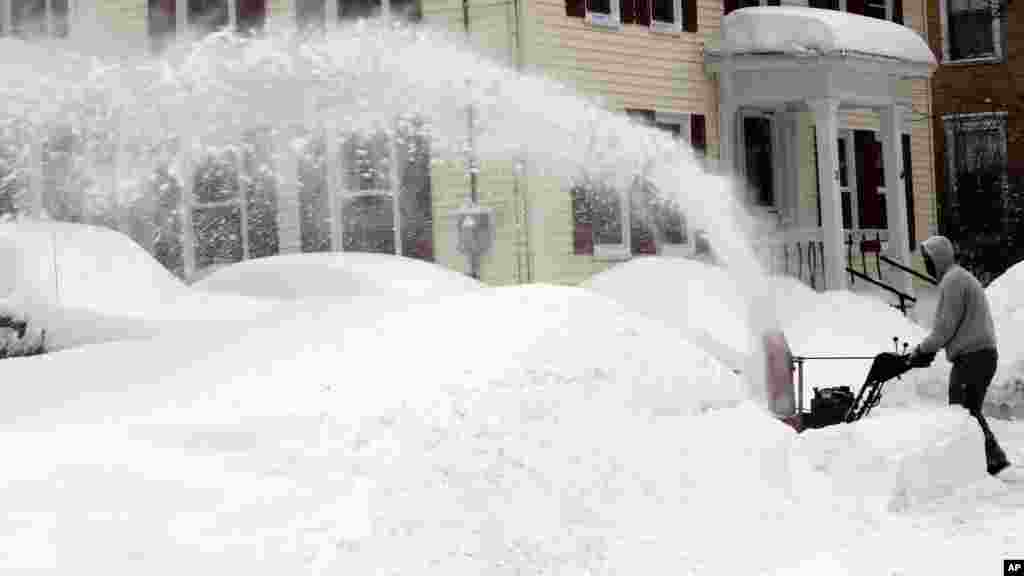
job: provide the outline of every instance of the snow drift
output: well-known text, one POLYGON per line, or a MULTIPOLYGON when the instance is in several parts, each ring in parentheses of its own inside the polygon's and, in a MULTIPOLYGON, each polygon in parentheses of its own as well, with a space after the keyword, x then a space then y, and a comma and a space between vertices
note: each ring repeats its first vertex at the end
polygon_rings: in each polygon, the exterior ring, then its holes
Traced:
POLYGON ((343 301, 354 297, 371 296, 419 298, 460 293, 484 288, 483 284, 469 277, 431 262, 387 254, 343 252, 339 253, 307 253, 282 255, 250 260, 227 266, 192 284, 194 288, 211 292, 234 293, 252 297, 291 300, 326 300, 343 301))

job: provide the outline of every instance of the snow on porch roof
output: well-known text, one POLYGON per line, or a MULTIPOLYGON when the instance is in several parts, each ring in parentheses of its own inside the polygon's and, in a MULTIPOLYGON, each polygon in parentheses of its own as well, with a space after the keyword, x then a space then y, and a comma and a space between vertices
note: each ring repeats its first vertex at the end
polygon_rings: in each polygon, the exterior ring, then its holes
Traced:
POLYGON ((778 7, 753 7, 736 10, 723 18, 721 51, 725 54, 750 54, 779 53, 796 55, 853 53, 893 59, 914 64, 936 65, 936 59, 923 38, 913 30, 896 23, 840 11, 792 6, 778 7))

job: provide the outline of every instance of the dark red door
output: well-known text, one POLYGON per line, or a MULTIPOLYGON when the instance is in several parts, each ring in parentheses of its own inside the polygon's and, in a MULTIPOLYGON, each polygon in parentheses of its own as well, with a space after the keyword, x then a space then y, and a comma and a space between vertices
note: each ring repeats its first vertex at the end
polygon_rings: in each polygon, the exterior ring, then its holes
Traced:
POLYGON ((855 146, 855 155, 857 174, 857 187, 860 227, 876 229, 885 227, 885 208, 883 199, 878 190, 882 183, 882 152, 881 143, 877 141, 875 133, 871 131, 856 130, 854 134, 855 146))

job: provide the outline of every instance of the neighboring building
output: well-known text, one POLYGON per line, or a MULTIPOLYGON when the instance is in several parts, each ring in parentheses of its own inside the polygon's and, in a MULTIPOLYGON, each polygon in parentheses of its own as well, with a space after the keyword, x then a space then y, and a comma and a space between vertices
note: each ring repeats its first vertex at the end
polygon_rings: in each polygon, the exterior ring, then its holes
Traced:
MULTIPOLYGON (((1024 31, 1024 9, 1019 2, 980 0, 939 0, 928 4, 928 25, 930 45, 941 63, 933 79, 933 115, 936 175, 940 186, 941 229, 965 248, 987 248, 1012 258, 1007 265, 1024 255, 1016 246, 1019 242, 1019 213, 1024 207, 1007 195, 1013 190, 1019 196, 1024 169, 1024 60, 1019 39, 1024 31)), ((997 268, 986 273, 1002 272, 997 268)))
MULTIPOLYGON (((809 63, 786 55, 722 53, 723 14, 750 5, 781 3, 729 0, 468 0, 423 0, 418 6, 384 0, 161 0, 60 1, 0 0, 0 29, 17 33, 28 19, 18 9, 45 13, 46 30, 59 35, 100 28, 119 43, 132 42, 142 50, 158 50, 202 12, 207 28, 228 25, 250 30, 280 22, 325 23, 382 9, 410 13, 430 24, 468 32, 474 43, 511 66, 566 82, 584 93, 602 97, 609 108, 669 131, 694 146, 712 167, 723 158, 750 182, 750 203, 779 222, 779 246, 812 241, 828 247, 829 286, 842 286, 836 241, 846 231, 870 230, 905 239, 889 254, 907 262, 909 245, 935 231, 935 195, 931 117, 933 113, 927 65, 877 55, 834 54, 813 61, 819 77, 848 81, 841 92, 772 99, 769 77, 740 70, 750 62, 783 67, 809 63), (835 187, 830 186, 829 170, 815 168, 820 152, 835 158, 835 187), (816 143, 815 118, 833 122, 828 143, 816 143), (722 89, 723 65, 731 83, 755 81, 740 92, 722 89), (730 140, 720 138, 722 122, 732 124, 730 140), (887 207, 886 198, 897 198, 905 213, 887 207), (886 170, 888 157, 910 170, 886 170), (828 72, 833 65, 846 66, 844 74, 828 72), (894 186, 905 194, 885 195, 894 186), (893 214, 902 225, 889 227, 893 214)), ((355 171, 320 164, 287 166, 286 193, 250 185, 241 189, 236 171, 222 165, 242 166, 248 182, 259 182, 259 174, 244 171, 251 158, 209 159, 197 165, 207 176, 197 180, 200 202, 188 211, 194 251, 180 249, 181 223, 172 221, 150 247, 194 274, 205 266, 269 253, 305 250, 371 250, 403 253, 468 272, 467 258, 458 251, 453 215, 471 193, 465 172, 459 166, 431 166, 428 155, 403 164, 410 168, 368 181, 355 171), (269 194, 275 214, 249 210, 253 194, 269 194), (217 244, 224 236, 246 238, 241 244, 217 244)), ((636 185, 628 204, 597 211, 587 191, 538 173, 529 157, 482 165, 477 181, 480 204, 494 211, 497 231, 493 248, 478 265, 482 280, 497 284, 537 281, 576 283, 622 259, 644 254, 686 254, 694 251, 694 231, 669 209, 655 211, 656 227, 635 216, 647 202, 645 187, 636 185)), ((905 23, 907 34, 925 35, 925 0, 811 0, 811 5, 905 23)), ((383 157, 398 157, 404 152, 388 141, 365 143, 383 157)), ((175 189, 146 210, 174 212, 175 189)), ((741 25, 747 17, 727 21, 741 25)))

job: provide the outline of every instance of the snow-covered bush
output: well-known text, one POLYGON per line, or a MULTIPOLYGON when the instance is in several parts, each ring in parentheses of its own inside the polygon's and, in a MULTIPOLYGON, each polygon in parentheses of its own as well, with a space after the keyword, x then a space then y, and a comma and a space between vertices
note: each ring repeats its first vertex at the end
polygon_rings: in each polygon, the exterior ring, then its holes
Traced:
POLYGON ((27 320, 19 318, 17 314, 0 313, 0 359, 39 355, 46 352, 45 331, 36 331, 31 329, 27 320))

